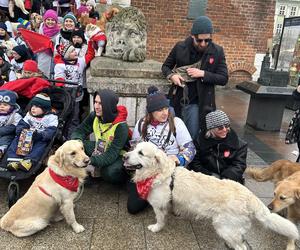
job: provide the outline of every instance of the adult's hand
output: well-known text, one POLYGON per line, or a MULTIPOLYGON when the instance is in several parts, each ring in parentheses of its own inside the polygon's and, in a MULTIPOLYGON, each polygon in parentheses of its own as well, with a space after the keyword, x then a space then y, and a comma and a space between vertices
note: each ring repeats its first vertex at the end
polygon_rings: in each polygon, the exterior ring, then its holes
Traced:
POLYGON ((89 173, 93 178, 95 174, 95 167, 92 165, 88 165, 85 169, 87 173, 89 173))
POLYGON ((193 78, 199 78, 204 77, 205 71, 203 70, 201 70, 197 68, 189 68, 186 70, 189 76, 193 78))
POLYGON ((182 78, 179 74, 175 74, 171 76, 170 79, 175 85, 182 87, 184 87, 184 83, 183 85, 184 80, 183 77, 182 78))

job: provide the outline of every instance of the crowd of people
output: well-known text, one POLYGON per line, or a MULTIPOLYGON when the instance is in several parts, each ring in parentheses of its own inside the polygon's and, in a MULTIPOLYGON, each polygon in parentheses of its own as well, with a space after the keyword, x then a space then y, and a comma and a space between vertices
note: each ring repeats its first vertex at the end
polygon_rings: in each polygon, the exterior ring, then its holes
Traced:
POLYGON ((0 126, 0 156, 7 154, 7 167, 9 171, 30 171, 32 165, 39 160, 45 147, 53 137, 58 126, 58 117, 51 107, 51 98, 46 94, 36 93, 30 101, 28 111, 23 118, 19 113, 20 108, 17 102, 17 94, 8 87, 10 82, 39 78, 54 80, 68 91, 73 99, 72 114, 66 125, 65 140, 76 139, 83 141, 85 150, 91 161, 87 169, 91 178, 101 177, 104 181, 116 184, 127 183, 129 195, 127 205, 129 213, 136 213, 144 209, 149 204, 139 196, 137 188, 130 179, 132 172, 124 170, 122 157, 125 152, 141 141, 151 142, 166 153, 177 166, 221 178, 230 179, 244 184, 243 173, 246 167, 247 144, 240 139, 230 126, 230 120, 226 113, 215 108, 215 85, 225 85, 228 80, 228 72, 223 48, 212 41, 213 28, 211 20, 205 16, 198 17, 193 23, 190 35, 183 41, 176 44, 162 65, 162 72, 172 84, 168 95, 163 94, 155 85, 148 88, 146 112, 137 122, 132 133, 127 124, 127 110, 125 106, 118 105, 119 99, 116 93, 105 88, 95 92, 93 98, 93 111, 80 123, 79 115, 80 104, 85 94, 85 72, 90 62, 95 56, 95 50, 100 57, 105 50, 106 35, 101 31, 101 39, 94 40, 85 33, 85 26, 81 21, 87 16, 94 20, 99 19, 95 0, 67 1, 25 1, 25 12, 17 6, 13 6, 13 13, 9 5, 12 1, 0 1, 0 126), (54 45, 37 52, 32 51, 28 38, 23 37, 24 30, 30 30, 47 38, 54 45), (89 136, 94 133, 93 141, 89 136))

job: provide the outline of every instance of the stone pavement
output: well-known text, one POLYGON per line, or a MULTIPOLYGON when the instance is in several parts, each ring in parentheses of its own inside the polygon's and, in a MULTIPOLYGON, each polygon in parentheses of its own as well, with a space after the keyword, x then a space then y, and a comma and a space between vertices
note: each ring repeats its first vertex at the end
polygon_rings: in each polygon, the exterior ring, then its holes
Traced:
MULTIPOLYGON (((127 214, 126 205, 127 196, 125 187, 113 186, 100 181, 97 185, 85 188, 83 196, 76 204, 75 211, 77 219, 86 229, 83 233, 77 234, 64 222, 55 223, 33 236, 19 239, 4 231, 0 231, 0 249, 18 249, 27 250, 53 249, 57 250, 62 249, 123 249, 165 249, 204 249, 219 250, 226 249, 223 242, 215 233, 210 220, 193 221, 170 215, 166 227, 160 232, 155 234, 147 230, 147 225, 155 222, 154 214, 151 208, 137 215, 127 214)), ((246 134, 251 135, 251 129, 245 134, 245 117, 247 113, 247 96, 237 90, 218 90, 218 106, 230 114, 233 126, 244 139, 246 134), (242 104, 235 108, 236 112, 232 109, 239 100, 242 104)), ((254 250, 285 249, 286 239, 270 231, 265 230, 261 225, 255 222, 252 228, 247 235, 246 238, 254 250)), ((246 186, 256 194, 266 204, 272 199, 273 187, 272 183, 257 183, 252 180, 246 179, 246 186)), ((262 166, 268 164, 256 152, 255 145, 260 145, 259 151, 264 143, 262 139, 265 132, 250 138, 252 140, 249 146, 248 165, 262 166)), ((0 179, 0 217, 7 211, 6 196, 7 182, 0 179)), ((27 180, 20 183, 21 190, 25 190, 32 180, 27 180)), ((292 111, 284 118, 289 121, 292 111)), ((273 133, 274 138, 279 133, 273 133)), ((278 156, 276 152, 271 150, 274 154, 278 156)))

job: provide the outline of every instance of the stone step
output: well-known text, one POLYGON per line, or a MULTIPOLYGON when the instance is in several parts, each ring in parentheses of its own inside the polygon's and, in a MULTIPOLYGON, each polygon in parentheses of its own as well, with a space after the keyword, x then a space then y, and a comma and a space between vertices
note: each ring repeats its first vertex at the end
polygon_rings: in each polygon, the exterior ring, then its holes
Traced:
POLYGON ((163 77, 161 70, 162 63, 152 60, 146 60, 143 62, 126 62, 121 60, 105 57, 96 57, 91 63, 91 75, 94 77, 103 77, 138 78, 145 78, 164 79, 164 75, 163 77))

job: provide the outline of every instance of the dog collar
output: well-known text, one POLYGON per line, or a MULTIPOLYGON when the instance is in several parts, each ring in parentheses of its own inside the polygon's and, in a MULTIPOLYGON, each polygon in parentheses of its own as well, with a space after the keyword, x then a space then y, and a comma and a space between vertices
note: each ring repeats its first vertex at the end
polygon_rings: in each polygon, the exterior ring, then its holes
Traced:
POLYGON ((147 198, 151 190, 153 182, 156 177, 156 175, 148 178, 147 178, 144 180, 136 182, 136 186, 139 197, 145 200, 147 200, 147 198))
POLYGON ((53 180, 61 186, 73 192, 77 192, 79 184, 79 181, 77 177, 69 176, 61 176, 57 174, 50 168, 49 169, 49 173, 53 180))

